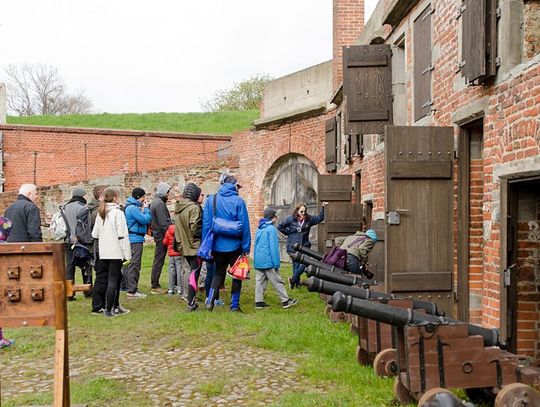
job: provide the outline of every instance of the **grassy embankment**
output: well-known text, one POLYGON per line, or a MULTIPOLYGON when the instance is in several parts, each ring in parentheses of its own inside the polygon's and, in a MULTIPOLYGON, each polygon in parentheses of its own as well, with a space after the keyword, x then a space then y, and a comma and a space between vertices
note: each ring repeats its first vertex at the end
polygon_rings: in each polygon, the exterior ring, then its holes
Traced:
MULTIPOLYGON (((90 358, 98 352, 104 352, 121 355, 124 348, 134 341, 145 349, 189 349, 195 347, 204 348, 207 344, 222 341, 234 347, 244 345, 275 352, 276 359, 291 358, 298 362, 297 376, 299 385, 296 392, 286 392, 281 394, 275 406, 386 406, 396 405, 392 401, 392 380, 376 378, 371 368, 359 366, 355 357, 357 338, 350 334, 348 324, 331 322, 324 313, 324 304, 318 296, 303 289, 292 293, 300 301, 298 306, 283 311, 275 294, 270 287, 265 298, 271 307, 265 310, 254 310, 254 279, 245 282, 242 297, 243 314, 231 313, 221 307, 210 313, 205 310, 189 313, 184 312, 185 303, 167 296, 148 296, 145 300, 122 301, 133 312, 110 320, 90 313, 90 300, 81 298, 68 304, 69 316, 70 359, 90 358)), ((150 403, 147 394, 128 393, 129 388, 126 383, 101 376, 89 366, 71 379, 72 403, 86 403, 90 406, 144 406, 150 403)), ((49 328, 6 329, 6 336, 17 341, 12 349, 0 352, 2 364, 15 355, 24 359, 20 366, 31 366, 32 361, 53 356, 54 330, 49 328)), ((0 401, 3 406, 51 404, 53 392, 28 394, 0 401)), ((153 246, 144 249, 141 289, 147 293, 153 246)), ((228 383, 239 379, 226 376, 219 390, 211 389, 214 395, 228 383)), ((291 273, 291 266, 284 266, 282 271, 285 277, 291 273)), ((195 383, 203 393, 209 383, 195 383)), ((166 269, 162 275, 162 285, 166 284, 166 269)), ((222 296, 228 303, 229 292, 222 296)))
POLYGON ((249 111, 236 111, 209 113, 157 113, 135 114, 99 114, 52 116, 36 116, 26 117, 8 116, 7 123, 12 124, 56 126, 99 128, 140 130, 151 131, 223 134, 230 134, 237 131, 249 128, 253 120, 259 117, 259 110, 251 110, 249 111))

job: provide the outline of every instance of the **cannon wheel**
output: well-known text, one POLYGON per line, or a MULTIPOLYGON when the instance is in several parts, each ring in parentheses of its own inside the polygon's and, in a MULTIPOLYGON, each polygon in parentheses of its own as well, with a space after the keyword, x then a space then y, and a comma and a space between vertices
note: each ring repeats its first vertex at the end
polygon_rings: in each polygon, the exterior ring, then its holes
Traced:
POLYGON ((368 352, 360 346, 357 346, 356 355, 357 360, 359 364, 364 365, 370 365, 371 363, 370 357, 368 352))
POLYGON ((453 396, 452 392, 444 388, 433 388, 428 390, 420 397, 420 398, 418 402, 418 407, 422 407, 427 403, 433 400, 437 394, 444 393, 452 394, 452 396, 453 396))
POLYGON ((384 349, 376 355, 373 364, 374 369, 375 373, 379 376, 394 376, 398 373, 397 370, 397 351, 394 349, 384 349))
POLYGON ((513 383, 503 387, 496 396, 494 407, 507 407, 536 406, 540 406, 540 394, 528 385, 521 383, 513 383))
POLYGON ((398 375, 395 379, 393 387, 393 391, 395 399, 397 400, 402 404, 412 404, 416 402, 415 398, 413 396, 410 392, 401 382, 398 375))

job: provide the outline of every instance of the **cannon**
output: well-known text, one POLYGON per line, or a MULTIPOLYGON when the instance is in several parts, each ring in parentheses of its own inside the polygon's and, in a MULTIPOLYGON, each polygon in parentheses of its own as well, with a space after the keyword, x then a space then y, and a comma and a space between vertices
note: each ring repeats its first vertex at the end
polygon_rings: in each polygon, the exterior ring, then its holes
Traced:
POLYGON ((327 268, 323 268, 313 265, 311 265, 306 268, 306 274, 310 277, 314 277, 322 279, 328 281, 336 283, 350 286, 357 285, 365 287, 368 287, 372 285, 378 285, 378 282, 373 280, 368 280, 357 275, 353 274, 343 274, 339 272, 337 273, 327 268))
POLYGON ((318 252, 301 245, 300 243, 295 243, 293 247, 295 251, 299 252, 322 262, 324 255, 318 252))
POLYGON ((401 403, 409 403, 417 400, 426 401, 423 397, 436 388, 463 388, 470 398, 480 395, 494 399, 496 407, 515 405, 540 405, 540 395, 534 388, 540 386, 540 369, 519 365, 519 357, 500 348, 505 345, 500 341, 497 330, 477 326, 439 316, 431 315, 410 309, 403 309, 372 301, 362 300, 336 291, 329 300, 334 311, 348 312, 392 325, 394 335, 398 338, 396 362, 399 370, 394 385, 394 395, 401 403))

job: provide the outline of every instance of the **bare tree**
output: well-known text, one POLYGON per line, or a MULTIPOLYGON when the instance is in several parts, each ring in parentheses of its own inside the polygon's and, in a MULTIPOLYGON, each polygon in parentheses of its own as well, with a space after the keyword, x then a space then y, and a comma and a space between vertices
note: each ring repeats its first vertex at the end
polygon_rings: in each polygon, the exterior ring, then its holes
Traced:
POLYGON ((217 90, 211 98, 200 102, 201 106, 204 111, 211 112, 233 110, 254 110, 259 109, 263 97, 265 84, 272 79, 268 74, 257 74, 248 79, 234 84, 232 88, 227 90, 217 90))
POLYGON ((5 71, 5 81, 7 89, 7 103, 8 109, 21 116, 42 115, 52 115, 86 113, 90 112, 93 103, 81 92, 77 94, 68 94, 66 86, 59 73, 58 68, 48 65, 41 64, 35 65, 23 64, 21 65, 8 65, 5 71))

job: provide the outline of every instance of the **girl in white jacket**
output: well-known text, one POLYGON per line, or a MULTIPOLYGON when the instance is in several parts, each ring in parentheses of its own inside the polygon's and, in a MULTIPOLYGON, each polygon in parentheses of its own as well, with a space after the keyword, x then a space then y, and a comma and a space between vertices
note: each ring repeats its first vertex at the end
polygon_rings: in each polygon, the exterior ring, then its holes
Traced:
POLYGON ((128 235, 129 234, 124 213, 119 207, 118 202, 118 193, 115 189, 107 188, 103 194, 103 199, 100 204, 98 213, 92 233, 93 239, 98 239, 99 251, 99 258, 104 264, 108 271, 108 284, 106 294, 106 308, 104 312, 105 316, 110 317, 127 311, 120 307, 118 301, 120 289, 122 263, 127 260, 131 260, 131 250, 128 235))

